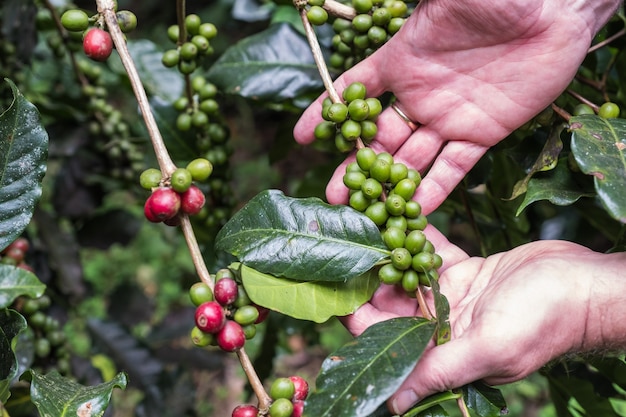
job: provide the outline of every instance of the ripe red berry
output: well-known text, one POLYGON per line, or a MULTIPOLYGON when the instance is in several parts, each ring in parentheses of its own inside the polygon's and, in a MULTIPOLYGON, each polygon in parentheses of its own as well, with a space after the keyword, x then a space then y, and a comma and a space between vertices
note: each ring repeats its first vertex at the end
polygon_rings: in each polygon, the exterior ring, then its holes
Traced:
POLYGON ((244 346, 246 340, 244 332, 241 326, 233 320, 227 320, 222 329, 217 333, 216 338, 219 347, 223 350, 230 352, 234 352, 244 346))
POLYGON ((213 300, 202 304, 196 308, 195 317, 196 326, 203 331, 209 333, 216 333, 224 328, 226 321, 225 313, 221 305, 213 300))
POLYGON ((294 401, 293 402, 293 411, 291 415, 291 417, 302 417, 304 410, 305 402, 302 400, 296 400, 294 401))
POLYGON ((233 410, 232 417, 257 417, 259 411, 257 407, 252 405, 239 405, 233 410))
POLYGON ((195 185, 191 185, 186 191, 180 194, 181 198, 181 209, 183 213, 190 215, 194 215, 200 212, 205 203, 205 196, 203 192, 195 185))
POLYGON ((87 32, 83 40, 83 48, 86 55, 90 58, 97 61, 106 61, 111 54, 113 46, 113 42, 109 33, 99 28, 93 28, 87 32))
POLYGON ((24 260, 25 256, 25 252, 20 249, 21 248, 15 247, 14 247, 10 245, 4 254, 7 257, 11 258, 18 264, 24 260))
POLYGON ((180 208, 181 200, 179 194, 169 188, 163 187, 156 189, 147 200, 143 210, 146 215, 146 217, 149 221, 158 222, 170 219, 176 215, 180 208))
POLYGON ((305 400, 308 395, 309 390, 309 386, 306 380, 299 376, 290 376, 289 379, 294 383, 295 391, 293 399, 296 400, 305 400))
POLYGON ((216 282, 214 289, 214 297, 217 302, 223 306, 231 305, 236 299, 238 295, 238 287, 236 281, 230 278, 222 278, 216 282))
POLYGON ((7 251, 12 248, 17 248, 21 250, 21 251, 25 253, 29 250, 30 246, 29 240, 23 237, 19 237, 9 245, 5 250, 6 251, 7 251))
POLYGON ((258 324, 263 322, 268 316, 270 312, 270 310, 266 308, 255 304, 254 306, 258 309, 259 313, 259 316, 255 322, 255 324, 258 324))

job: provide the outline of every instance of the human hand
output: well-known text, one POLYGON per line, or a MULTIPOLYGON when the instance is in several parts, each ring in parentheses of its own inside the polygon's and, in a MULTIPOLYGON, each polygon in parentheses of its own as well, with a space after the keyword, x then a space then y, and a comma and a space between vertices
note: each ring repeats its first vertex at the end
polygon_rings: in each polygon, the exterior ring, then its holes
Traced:
MULTIPOLYGON (((445 261, 441 269, 440 286, 450 305, 451 341, 439 346, 430 345, 420 359, 415 369, 387 404, 394 413, 404 412, 414 403, 432 394, 459 387, 481 379, 490 384, 503 384, 521 379, 553 359, 566 353, 596 348, 608 342, 607 334, 621 335, 619 343, 623 343, 624 333, 623 315, 625 309, 614 293, 624 287, 626 254, 604 255, 572 243, 557 241, 541 241, 532 243, 486 258, 470 258, 431 227, 427 232, 445 261), (614 297, 615 305, 609 303, 614 329, 607 322, 602 330, 601 323, 608 313, 597 306, 607 305, 608 297, 614 297), (615 284, 608 285, 604 294, 595 290, 602 287, 600 276, 616 276, 615 284)), ((418 304, 395 286, 382 286, 369 303, 363 306, 352 315, 342 319, 344 324, 355 336, 374 323, 399 316, 419 315, 418 304)), ((426 292, 427 302, 433 312, 432 293, 426 292)))
MULTIPOLYGON (((422 0, 404 26, 391 40, 371 56, 343 74, 335 83, 336 90, 341 91, 352 82, 359 81, 366 85, 369 96, 378 96, 388 90, 397 97, 399 107, 413 120, 422 124, 415 132, 391 109, 385 110, 378 118, 379 132, 371 146, 376 150, 391 152, 396 160, 417 168, 421 173, 430 168, 414 198, 421 202, 426 215, 438 207, 463 177, 489 148, 549 105, 568 85, 584 57, 594 35, 619 2, 615 0, 601 0, 582 2, 571 0, 533 0, 520 3, 514 0, 469 0, 461 2, 450 0, 422 0)), ((312 142, 315 125, 321 121, 321 97, 304 112, 294 131, 295 140, 304 144, 312 142)), ((327 199, 332 204, 347 203, 348 193, 341 180, 346 164, 338 168, 327 189, 327 199)))

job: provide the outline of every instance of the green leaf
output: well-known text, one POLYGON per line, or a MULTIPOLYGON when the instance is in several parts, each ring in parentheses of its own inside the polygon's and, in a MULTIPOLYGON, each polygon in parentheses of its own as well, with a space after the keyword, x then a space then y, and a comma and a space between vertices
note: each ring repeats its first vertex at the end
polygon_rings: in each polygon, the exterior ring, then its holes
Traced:
POLYGON ((8 265, 0 265, 0 308, 5 308, 11 305, 15 298, 24 295, 33 298, 37 298, 41 296, 45 289, 45 285, 32 273, 24 269, 8 265))
POLYGON ((417 317, 402 317, 380 322, 370 327, 359 336, 336 351, 323 362, 321 370, 316 382, 317 390, 308 398, 304 413, 308 417, 356 417, 368 415, 374 411, 394 393, 411 372, 435 333, 436 323, 417 317))
POLYGON ((439 405, 446 402, 455 401, 462 396, 461 394, 451 391, 445 391, 430 396, 422 400, 412 408, 405 413, 402 417, 448 416, 445 410, 439 405))
POLYGON ((0 311, 0 403, 5 403, 10 396, 10 386, 12 381, 17 375, 19 369, 17 359, 12 349, 12 341, 19 333, 27 327, 27 323, 23 316, 14 310, 4 309, 0 311))
POLYGON ((278 101, 300 97, 306 93, 319 92, 323 85, 306 38, 300 34, 289 23, 273 24, 264 31, 248 37, 226 50, 212 66, 207 74, 207 78, 225 92, 259 100, 278 101))
POLYGON ((244 287, 252 301, 262 306, 297 319, 306 320, 322 323, 334 316, 343 316, 353 313, 356 309, 369 300, 380 284, 377 274, 371 271, 347 282, 307 282, 291 280, 261 273, 244 265, 241 269, 241 275, 244 287))
POLYGON ((448 417, 449 415, 445 409, 441 406, 440 405, 436 405, 432 407, 419 413, 416 417, 448 417))
POLYGON ((41 183, 46 170, 48 136, 41 123, 39 113, 35 106, 26 100, 11 81, 7 80, 13 92, 14 100, 8 109, 0 115, 0 250, 5 248, 20 235, 30 221, 35 206, 41 195, 41 183))
POLYGON ((582 115, 570 118, 570 129, 572 133, 571 148, 577 162, 583 172, 594 177, 595 188, 602 203, 610 215, 622 223, 626 223, 626 176, 626 119, 605 119, 592 115, 582 115))
POLYGON ((582 188, 580 184, 575 181, 567 165, 567 158, 561 158, 555 169, 541 178, 533 178, 529 182, 526 194, 524 199, 518 208, 516 214, 518 217, 526 207, 535 202, 541 200, 547 200, 556 205, 563 206, 570 205, 576 202, 582 197, 592 197, 596 194, 582 188))
POLYGON ((451 327, 449 321, 450 306, 446 297, 441 293, 438 280, 433 278, 430 271, 426 273, 429 280, 431 289, 433 295, 436 315, 437 327, 437 344, 439 345, 448 342, 451 337, 451 327))
POLYGON ((506 403, 500 390, 487 385, 481 382, 474 382, 474 383, 467 385, 462 388, 465 403, 469 409, 473 411, 478 417, 498 417, 508 412, 506 409, 506 403))
POLYGON ((32 400, 42 417, 98 417, 104 415, 109 403, 113 389, 117 387, 125 390, 127 383, 127 378, 124 373, 120 373, 111 381, 95 386, 87 387, 77 383, 73 380, 62 376, 56 371, 43 375, 31 370, 32 379, 30 392, 32 400))
POLYGON ((507 200, 513 200, 527 191, 528 184, 535 173, 539 172, 552 170, 557 164, 559 154, 563 148, 563 144, 560 137, 561 132, 565 129, 565 124, 561 124, 552 129, 547 139, 541 152, 524 179, 518 181, 515 185, 511 197, 507 200))
POLYGON ((259 194, 231 218, 218 234, 215 248, 226 251, 239 258, 242 263, 260 272, 302 281, 345 281, 365 273, 379 261, 389 256, 377 226, 363 214, 346 206, 331 206, 316 198, 299 199, 286 196, 278 190, 267 190, 259 194))

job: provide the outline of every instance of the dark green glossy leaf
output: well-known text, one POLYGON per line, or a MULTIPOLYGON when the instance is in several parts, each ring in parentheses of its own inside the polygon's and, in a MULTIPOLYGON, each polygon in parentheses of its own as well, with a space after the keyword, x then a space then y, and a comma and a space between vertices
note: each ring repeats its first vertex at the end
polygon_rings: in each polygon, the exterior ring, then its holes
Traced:
POLYGON ((447 412, 439 405, 446 402, 455 401, 460 398, 460 394, 452 391, 446 391, 432 395, 422 400, 412 408, 401 416, 404 417, 448 416, 447 412))
POLYGON ((395 392, 413 369, 436 331, 436 323, 420 318, 402 317, 380 322, 370 327, 357 338, 343 346, 327 358, 324 362, 316 382, 316 390, 307 401, 304 416, 309 417, 356 417, 365 416, 373 412, 395 392))
POLYGON ((225 92, 259 100, 278 101, 300 97, 307 93, 320 91, 323 85, 307 41, 292 25, 285 23, 272 25, 264 31, 246 38, 230 48, 213 64, 206 77, 225 92))
POLYGON ((583 172, 594 177, 594 184, 599 197, 609 214, 622 223, 626 223, 626 164, 626 119, 605 119, 592 115, 584 115, 570 118, 570 127, 572 134, 571 148, 577 162, 583 172))
POLYGON ((331 206, 316 198, 299 199, 286 196, 278 190, 268 190, 259 194, 246 204, 220 231, 216 239, 216 248, 226 251, 239 258, 242 263, 260 272, 302 281, 333 281, 342 282, 363 274, 372 268, 376 263, 389 255, 376 225, 363 214, 346 206, 331 206))
POLYGON ((24 295, 33 298, 37 298, 41 296, 45 289, 45 285, 32 273, 24 269, 13 266, 5 265, 0 265, 0 308, 7 308, 18 297, 24 295))
POLYGON ((569 169, 567 165, 567 158, 561 158, 555 169, 541 178, 533 178, 529 182, 526 194, 524 199, 518 208, 516 214, 519 215, 528 206, 536 201, 547 200, 556 205, 562 206, 571 205, 583 197, 592 197, 596 194, 590 190, 586 190, 577 182, 573 178, 573 174, 569 169))
POLYGON ((26 320, 17 311, 6 309, 0 310, 0 402, 4 404, 10 396, 10 385, 12 381, 17 375, 19 369, 17 359, 12 349, 12 341, 21 331, 27 327, 26 320))
POLYGON ((518 181, 515 185, 511 196, 508 200, 512 200, 523 194, 527 191, 528 183, 536 172, 547 171, 554 169, 557 164, 559 154, 563 148, 563 144, 560 137, 561 133, 564 129, 566 125, 562 124, 552 129, 545 143, 544 147, 536 160, 524 179, 518 181))
POLYGON ((343 316, 353 313, 356 309, 369 300, 380 284, 377 273, 369 271, 362 275, 346 282, 307 282, 291 280, 261 273, 242 264, 241 275, 245 289, 252 301, 260 305, 294 318, 322 323, 335 316, 343 316))
POLYGON ((31 386, 31 398, 41 415, 45 417, 101 417, 107 409, 114 387, 125 389, 128 379, 124 373, 120 373, 110 381, 96 386, 87 387, 79 384, 73 380, 62 376, 56 371, 43 375, 31 370, 32 379, 31 386))
POLYGON ((474 382, 474 383, 464 386, 462 390, 465 403, 469 409, 473 411, 478 417, 498 417, 509 412, 506 409, 506 403, 500 390, 487 385, 481 382, 474 382))
POLYGON ((39 112, 31 103, 26 100, 11 81, 7 80, 13 92, 14 99, 10 107, 0 115, 0 250, 2 250, 18 237, 29 223, 35 206, 41 195, 41 182, 46 170, 48 136, 40 120, 39 112))

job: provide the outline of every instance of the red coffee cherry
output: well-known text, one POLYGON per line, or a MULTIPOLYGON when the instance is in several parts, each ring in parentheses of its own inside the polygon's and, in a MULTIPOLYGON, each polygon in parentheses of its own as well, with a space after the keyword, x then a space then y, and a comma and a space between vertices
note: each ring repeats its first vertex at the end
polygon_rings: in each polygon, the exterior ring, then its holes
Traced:
POLYGON ((164 187, 155 189, 148 199, 144 207, 144 212, 148 220, 154 222, 158 222, 173 218, 178 213, 181 203, 180 195, 170 188, 164 187))
POLYGON ((216 282, 214 289, 214 297, 217 302, 223 306, 231 305, 236 299, 238 295, 238 287, 236 281, 230 278, 222 278, 216 282))
POLYGON ((302 417, 304 410, 305 402, 302 400, 296 400, 292 402, 293 406, 293 410, 291 416, 292 417, 302 417))
POLYGON ((233 320, 227 320, 222 329, 217 333, 216 338, 219 347, 223 350, 229 352, 233 352, 244 346, 246 340, 244 332, 241 326, 233 320))
POLYGON ((194 215, 200 212, 204 205, 206 200, 203 192, 195 185, 191 185, 186 191, 180 194, 181 198, 181 209, 183 213, 190 215, 194 215))
POLYGON ((307 398, 309 390, 309 386, 306 380, 299 376, 290 376, 289 378, 293 383, 295 388, 295 392, 293 398, 295 400, 304 400, 307 398))
POLYGON ((106 61, 112 52, 113 44, 110 34, 102 29, 94 28, 87 32, 83 40, 83 48, 86 55, 90 58, 97 61, 106 61))
POLYGON ((239 405, 234 409, 232 413, 232 417, 257 417, 259 411, 257 407, 252 405, 239 405))
POLYGON ((226 321, 226 317, 222 306, 218 303, 214 301, 209 301, 198 306, 195 312, 195 318, 196 326, 203 331, 209 333, 216 333, 220 331, 224 328, 226 321))

